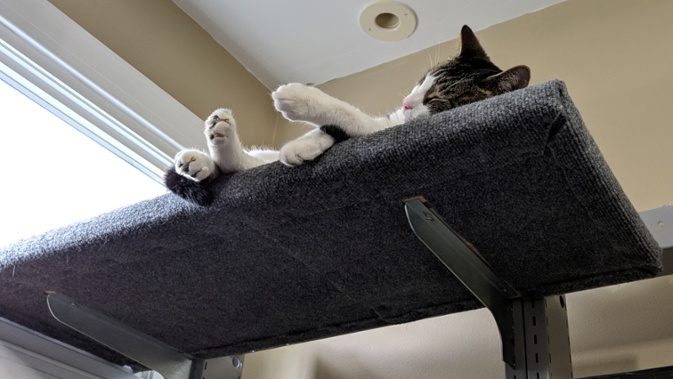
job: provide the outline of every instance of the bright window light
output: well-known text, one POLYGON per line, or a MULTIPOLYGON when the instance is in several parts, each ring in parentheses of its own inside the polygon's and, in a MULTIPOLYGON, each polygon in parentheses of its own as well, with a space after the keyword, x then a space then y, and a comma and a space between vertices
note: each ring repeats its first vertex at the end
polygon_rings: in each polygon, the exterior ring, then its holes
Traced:
POLYGON ((0 153, 4 167, 0 188, 2 231, 0 235, 0 247, 17 240, 77 221, 89 218, 105 212, 165 193, 165 187, 72 127, 4 82, 0 80, 0 97, 3 103, 3 109, 0 113, 0 153))

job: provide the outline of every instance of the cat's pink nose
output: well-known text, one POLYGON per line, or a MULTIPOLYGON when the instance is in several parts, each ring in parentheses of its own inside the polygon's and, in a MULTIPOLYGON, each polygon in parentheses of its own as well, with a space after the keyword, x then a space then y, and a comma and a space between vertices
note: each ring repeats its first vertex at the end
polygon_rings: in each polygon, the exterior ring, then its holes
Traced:
POLYGON ((405 110, 412 109, 413 107, 407 99, 404 99, 403 104, 403 109, 405 110))

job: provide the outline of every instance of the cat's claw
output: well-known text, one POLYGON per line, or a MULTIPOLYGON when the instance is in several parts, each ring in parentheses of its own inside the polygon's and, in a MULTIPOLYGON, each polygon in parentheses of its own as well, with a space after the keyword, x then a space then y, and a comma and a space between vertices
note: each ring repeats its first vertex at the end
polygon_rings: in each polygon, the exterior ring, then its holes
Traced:
POLYGON ((210 145, 220 145, 226 143, 235 131, 236 127, 236 122, 230 109, 221 108, 214 111, 205 121, 205 128, 204 133, 206 136, 207 140, 210 145))
POLYGON ((182 150, 176 156, 174 162, 176 172, 181 175, 198 182, 202 181, 216 174, 215 164, 211 157, 201 151, 195 150, 182 150))

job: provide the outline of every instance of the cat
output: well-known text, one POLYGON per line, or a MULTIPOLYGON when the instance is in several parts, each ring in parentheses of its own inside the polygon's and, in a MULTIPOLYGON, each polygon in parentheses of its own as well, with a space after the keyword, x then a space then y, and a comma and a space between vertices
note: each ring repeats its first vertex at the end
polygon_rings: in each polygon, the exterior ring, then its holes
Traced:
POLYGON ((208 182, 222 173, 232 173, 245 170, 278 160, 288 166, 296 166, 315 159, 339 141, 351 137, 363 136, 419 118, 424 117, 501 94, 526 87, 530 79, 530 69, 526 66, 517 66, 503 71, 492 63, 472 30, 464 25, 459 35, 460 51, 457 56, 428 70, 402 103, 402 107, 387 116, 373 117, 364 113, 352 105, 332 97, 315 87, 297 83, 281 85, 271 95, 276 109, 288 120, 304 122, 313 125, 315 129, 293 141, 288 142, 279 150, 244 150, 236 131, 236 122, 231 110, 223 108, 215 110, 205 121, 205 133, 210 154, 197 150, 183 150, 176 155, 173 168, 167 172, 166 185, 170 190, 184 198, 201 205, 207 205, 212 202, 214 195, 208 191, 208 182))

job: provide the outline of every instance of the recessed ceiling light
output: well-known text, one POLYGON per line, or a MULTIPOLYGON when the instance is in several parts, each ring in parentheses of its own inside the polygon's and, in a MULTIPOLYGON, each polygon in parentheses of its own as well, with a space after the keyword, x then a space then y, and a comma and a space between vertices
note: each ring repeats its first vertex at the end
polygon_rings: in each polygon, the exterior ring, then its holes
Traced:
POLYGON ((404 4, 394 1, 383 0, 370 3, 360 12, 360 24, 363 31, 374 38, 383 41, 397 41, 408 38, 415 30, 417 25, 417 18, 415 13, 411 8, 404 4))

